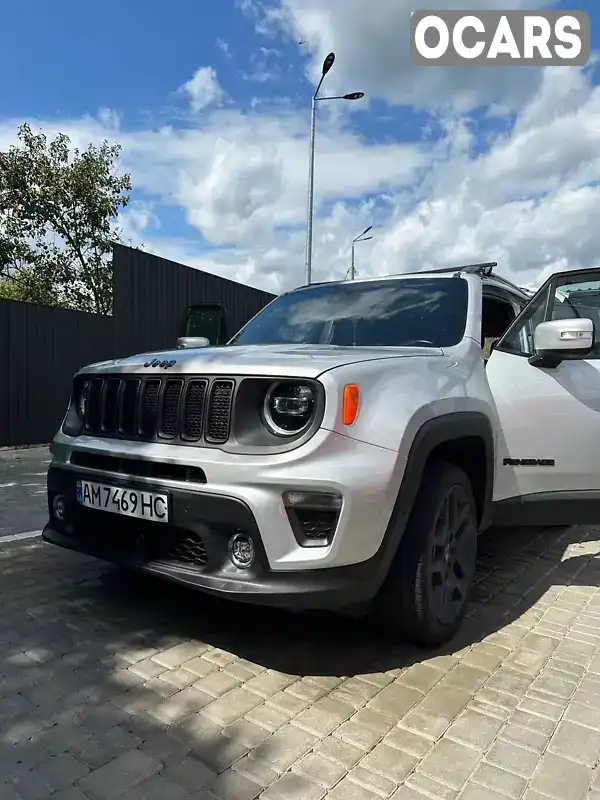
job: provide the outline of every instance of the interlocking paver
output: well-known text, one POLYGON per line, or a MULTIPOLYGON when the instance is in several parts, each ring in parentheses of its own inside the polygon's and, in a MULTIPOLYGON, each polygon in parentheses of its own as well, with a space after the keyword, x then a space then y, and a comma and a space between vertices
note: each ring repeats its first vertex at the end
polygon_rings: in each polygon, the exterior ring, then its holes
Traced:
POLYGON ((501 720, 489 716, 467 708, 459 716, 446 732, 448 738, 482 751, 486 750, 491 744, 504 724, 501 720))
MULTIPOLYGON (((253 800, 263 791, 263 787, 240 774, 232 770, 226 770, 219 775, 216 779, 207 785, 206 791, 210 800, 214 797, 220 800, 253 800)), ((165 795, 161 800, 171 800, 171 798, 165 795)))
POLYGON ((251 752, 250 759, 266 762, 274 769, 282 773, 288 769, 298 760, 312 749, 319 737, 290 724, 281 729, 251 752))
POLYGON ((161 763, 138 750, 133 750, 122 755, 105 765, 91 772, 79 782, 80 788, 87 794, 100 800, 111 800, 127 792, 159 771, 161 767, 161 763))
MULTIPOLYGON (((420 652, 379 639, 365 624, 224 605, 153 580, 121 575, 102 563, 31 541, 0 551, 0 649, 0 800, 105 800, 114 798, 188 800, 248 800, 303 797, 332 800, 494 800, 503 796, 520 800, 592 800, 600 791, 600 592, 600 534, 592 528, 492 532, 481 539, 476 586, 460 642, 435 653, 420 652)), ((13 528, 20 523, 0 514, 0 525, 13 528)))
POLYGON ((175 783, 158 774, 145 781, 137 786, 132 790, 128 791, 126 796, 127 800, 192 800, 194 795, 178 784, 175 783))
POLYGON ((380 796, 386 798, 394 791, 397 785, 395 781, 377 772, 374 772, 358 764, 348 775, 349 779, 353 782, 366 789, 374 792, 380 796))
POLYGON ((431 740, 399 726, 389 732, 384 738, 383 743, 391 747, 405 752, 419 759, 423 757, 432 746, 431 740))
POLYGON ((456 790, 461 789, 480 760, 480 754, 477 750, 447 739, 443 739, 435 745, 431 751, 418 766, 418 771, 429 777, 439 781, 456 790))
POLYGON ((528 779, 531 777, 537 766, 539 759, 538 754, 533 751, 510 742, 502 741, 496 741, 485 756, 485 761, 523 778, 528 779))
POLYGON ((482 786, 491 791, 497 791, 506 796, 516 800, 521 797, 527 785, 527 780, 506 770, 500 768, 488 763, 482 763, 471 776, 471 780, 475 783, 482 786))
POLYGON ((549 744, 548 750, 557 754, 591 767, 596 765, 600 756, 600 732, 564 720, 559 725, 549 744))
POLYGON ((35 774, 47 784, 53 792, 67 788, 85 776, 90 772, 90 768, 69 754, 62 754, 53 757, 39 764, 34 770, 35 774))
POLYGON ((170 781, 179 785, 191 792, 197 793, 213 781, 216 777, 216 773, 199 760, 192 757, 187 757, 180 762, 174 763, 163 771, 162 775, 170 781))
POLYGON ((582 800, 586 797, 592 775, 591 768, 551 753, 547 753, 540 763, 531 783, 532 788, 557 800, 582 800))
POLYGON ((381 795, 368 788, 364 787, 353 781, 347 776, 335 787, 327 795, 327 800, 380 800, 381 795))
POLYGON ((347 772, 346 767, 319 754, 312 752, 307 755, 294 765, 293 770, 317 783, 325 788, 329 789, 336 785, 347 772))
POLYGON ((261 800, 320 800, 325 796, 326 792, 324 788, 302 776, 294 773, 287 773, 280 778, 267 789, 261 796, 261 800))

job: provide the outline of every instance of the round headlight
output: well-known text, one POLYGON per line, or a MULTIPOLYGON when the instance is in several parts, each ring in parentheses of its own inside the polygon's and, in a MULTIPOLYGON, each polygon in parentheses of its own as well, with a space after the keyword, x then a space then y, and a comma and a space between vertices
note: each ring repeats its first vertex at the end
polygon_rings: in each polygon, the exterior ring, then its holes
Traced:
POLYGON ((263 409, 263 416, 265 424, 270 431, 278 436, 294 436, 304 431, 310 424, 313 418, 315 407, 315 392, 310 386, 296 383, 279 382, 273 385, 266 394, 263 409))
POLYGON ((76 399, 76 407, 77 413, 81 421, 84 421, 86 412, 88 396, 89 394, 90 382, 87 380, 82 383, 76 399))

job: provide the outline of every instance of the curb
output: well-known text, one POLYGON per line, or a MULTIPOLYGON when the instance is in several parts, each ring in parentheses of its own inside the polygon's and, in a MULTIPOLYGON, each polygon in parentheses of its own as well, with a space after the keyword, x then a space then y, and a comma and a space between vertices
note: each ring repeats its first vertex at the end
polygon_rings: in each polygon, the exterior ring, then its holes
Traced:
POLYGON ((0 446, 0 452, 5 452, 9 451, 30 449, 48 447, 50 446, 50 443, 41 443, 39 444, 20 445, 10 446, 0 446))

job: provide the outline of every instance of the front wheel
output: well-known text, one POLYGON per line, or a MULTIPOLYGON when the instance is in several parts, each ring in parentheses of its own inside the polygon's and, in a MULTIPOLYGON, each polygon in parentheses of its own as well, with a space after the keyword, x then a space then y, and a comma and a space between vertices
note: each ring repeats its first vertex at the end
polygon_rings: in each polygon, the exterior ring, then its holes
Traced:
POLYGON ((374 611, 379 621, 388 632, 405 641, 425 647, 437 647, 449 641, 457 631, 463 619, 476 565, 478 526, 477 509, 469 478, 456 464, 434 463, 427 468, 398 551, 387 578, 376 601, 374 611))

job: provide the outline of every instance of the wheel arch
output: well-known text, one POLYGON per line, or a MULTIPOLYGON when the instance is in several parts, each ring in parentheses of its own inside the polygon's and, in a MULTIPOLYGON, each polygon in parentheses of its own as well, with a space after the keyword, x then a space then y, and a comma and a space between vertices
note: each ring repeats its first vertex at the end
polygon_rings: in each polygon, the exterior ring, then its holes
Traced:
POLYGON ((471 481, 477 505, 480 531, 490 526, 492 519, 492 505, 495 461, 494 454, 494 435, 491 421, 484 413, 477 411, 465 411, 439 415, 424 422, 417 430, 410 447, 397 497, 384 535, 384 539, 378 555, 377 583, 379 588, 385 579, 400 545, 411 512, 427 467, 434 460, 446 461, 457 464, 465 471, 471 481))

